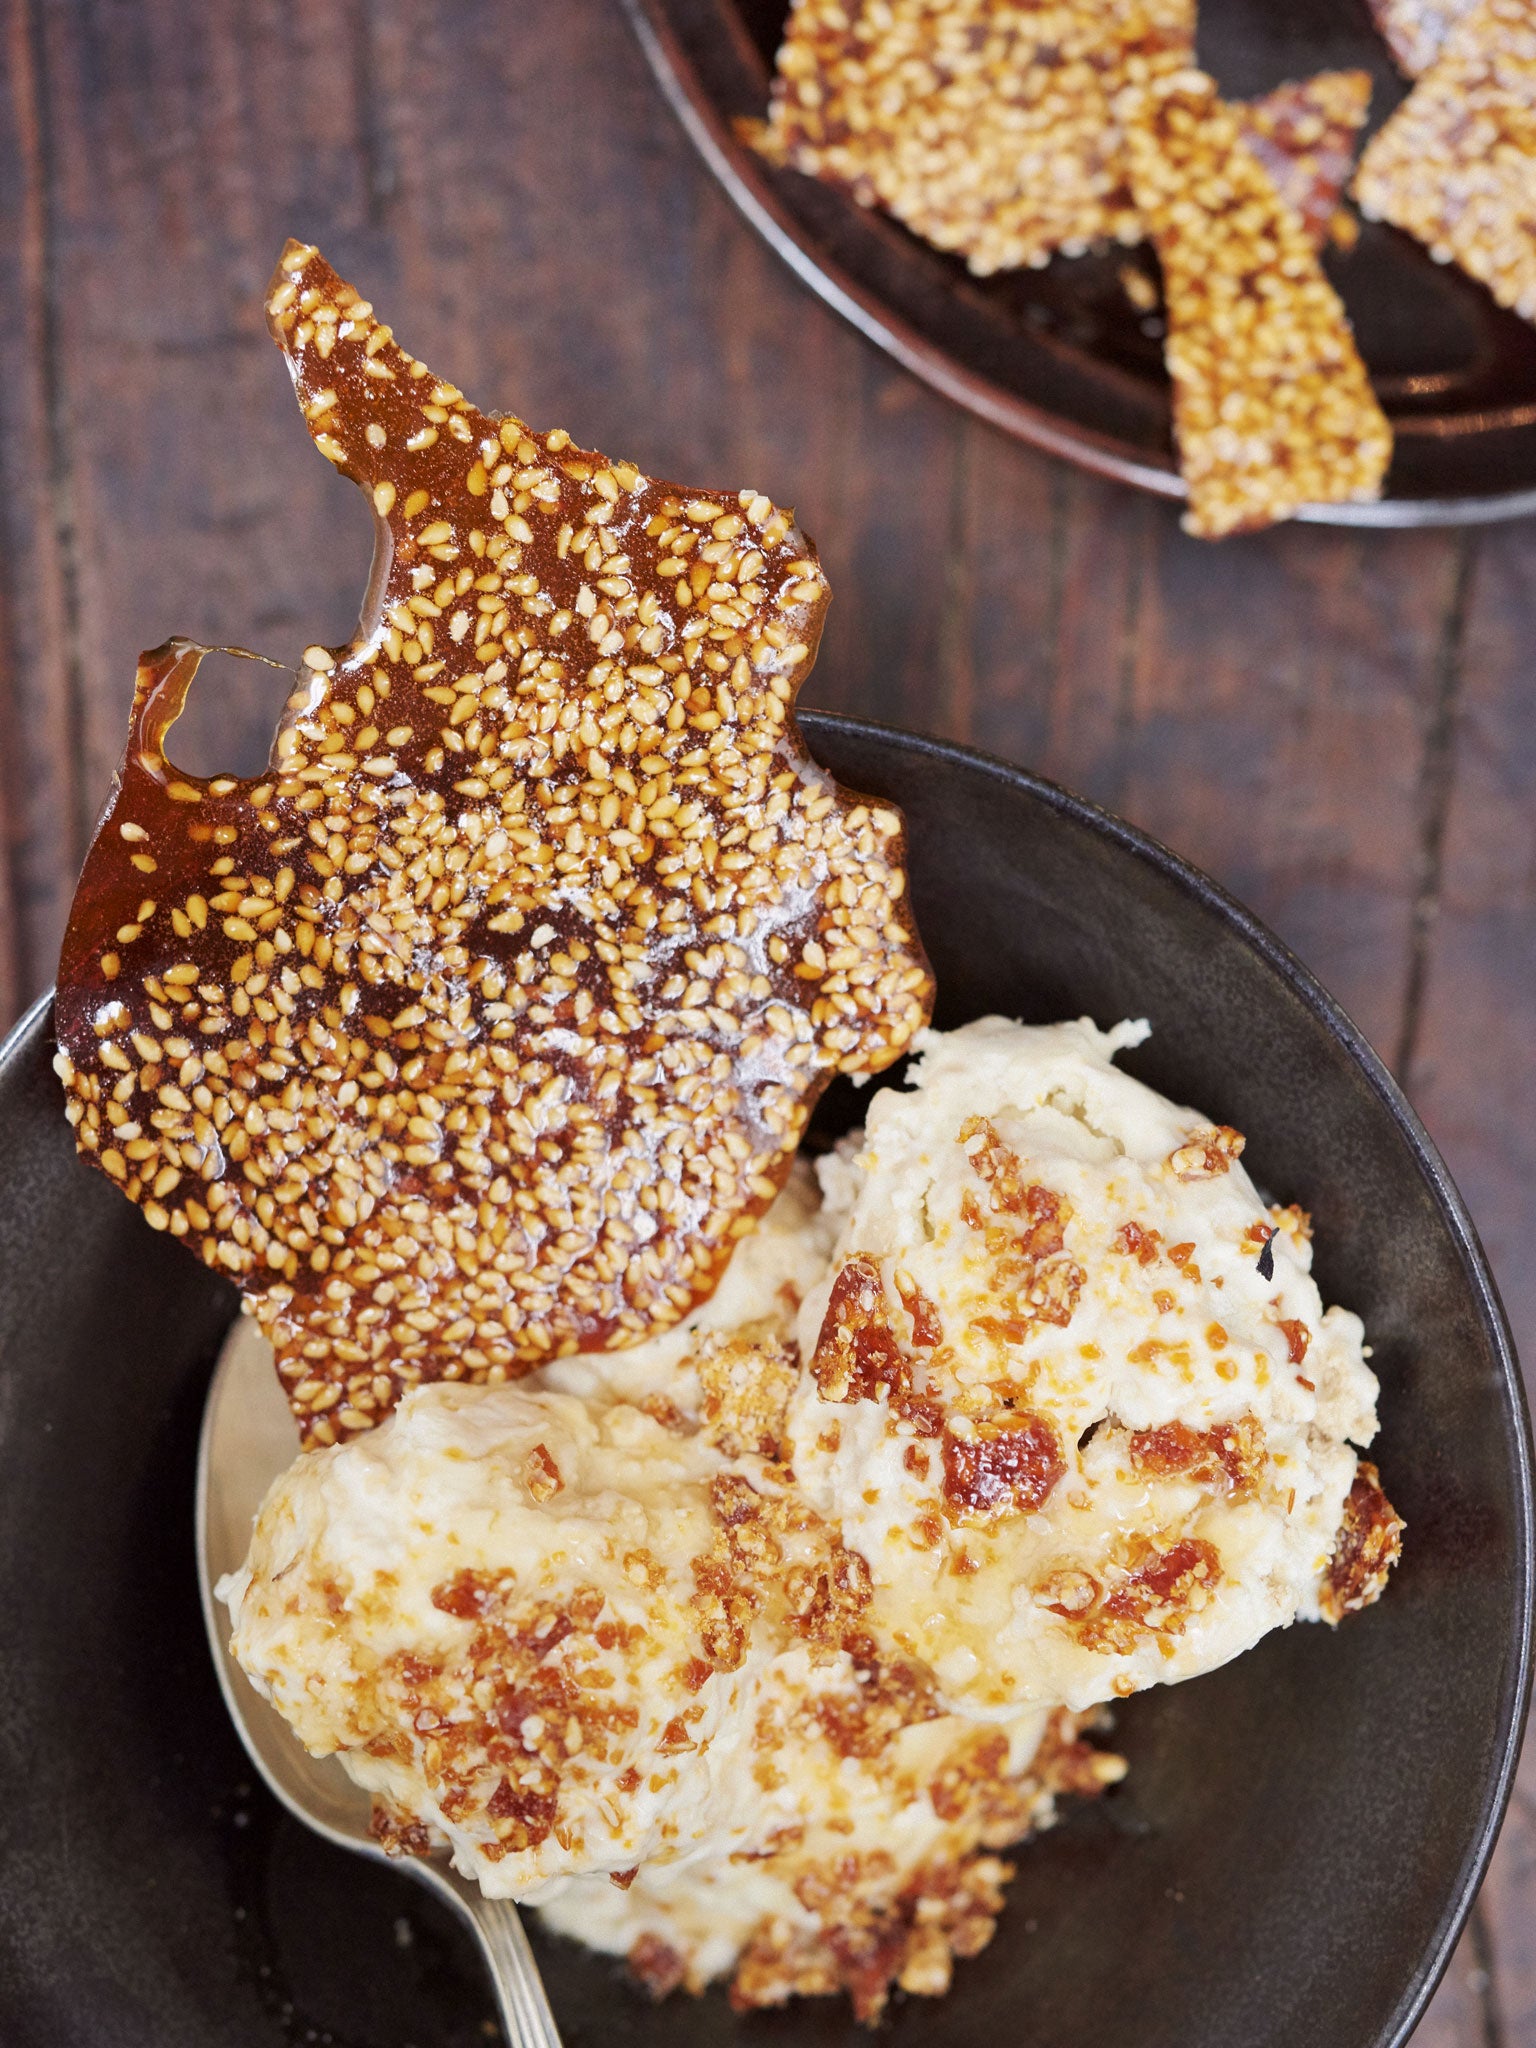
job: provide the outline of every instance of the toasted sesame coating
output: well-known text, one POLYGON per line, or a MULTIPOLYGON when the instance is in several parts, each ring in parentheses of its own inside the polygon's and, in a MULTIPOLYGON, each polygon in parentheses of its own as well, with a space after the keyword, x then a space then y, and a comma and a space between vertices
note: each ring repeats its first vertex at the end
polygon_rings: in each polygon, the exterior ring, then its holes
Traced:
POLYGON ((1354 165, 1358 135, 1368 115, 1372 89, 1370 74, 1362 70, 1321 72, 1304 80, 1283 85, 1253 101, 1235 103, 1242 138, 1320 249, 1325 242, 1354 165))
POLYGON ((960 253, 976 274, 1045 262, 1053 252, 1081 253, 1096 241, 1137 242, 1143 233, 1128 185, 1114 98, 1124 89, 1190 61, 1194 28, 1192 0, 795 0, 781 45, 768 120, 759 144, 771 158, 848 188, 862 204, 883 206, 938 248, 960 253))
POLYGON ((287 245, 267 308, 316 446, 369 494, 386 535, 377 605, 346 649, 310 648, 262 778, 194 778, 168 763, 163 743, 204 650, 176 641, 143 659, 119 783, 87 860, 61 959, 55 1029, 76 1143, 146 1214, 239 1283, 273 1347, 307 1444, 328 1444, 377 1422, 406 1387, 442 1377, 496 1382, 562 1353, 625 1345, 677 1320, 705 1295, 786 1174, 815 1098, 833 1073, 873 1074, 898 1057, 929 1012, 932 983, 908 910, 899 815, 840 789, 808 757, 791 713, 828 601, 814 549, 765 495, 693 492, 476 408, 406 351, 311 247, 287 245))
POLYGON ((1211 78, 1188 69, 1122 101, 1134 193, 1161 262, 1168 313, 1167 365, 1174 384, 1174 421, 1181 467, 1190 490, 1185 529, 1208 538, 1272 523, 1309 504, 1376 498, 1391 454, 1391 430, 1370 386, 1342 305, 1323 274, 1307 232, 1240 135, 1240 116, 1220 100, 1211 78))
POLYGON ((1499 304, 1536 320, 1536 7, 1531 0, 1482 0, 1451 30, 1441 53, 1365 150, 1355 184, 1354 195, 1368 218, 1384 220, 1416 237, 1438 262, 1454 262, 1489 290, 1499 304))
POLYGON ((1400 70, 1409 78, 1417 78, 1436 60, 1451 29, 1469 12, 1476 0, 1368 0, 1371 15, 1400 70))

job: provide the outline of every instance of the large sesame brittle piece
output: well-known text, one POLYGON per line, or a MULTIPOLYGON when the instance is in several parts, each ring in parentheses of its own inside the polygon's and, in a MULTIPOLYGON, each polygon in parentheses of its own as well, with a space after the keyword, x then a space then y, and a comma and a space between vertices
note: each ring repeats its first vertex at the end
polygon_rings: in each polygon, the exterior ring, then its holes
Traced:
POLYGON ((1499 304, 1536 321, 1536 0, 1483 0, 1449 32, 1441 54, 1366 148, 1353 194, 1368 218, 1384 220, 1416 237, 1438 262, 1454 262, 1488 289, 1499 304))
POLYGON ((909 915, 899 815, 840 788, 808 757, 791 712, 820 631, 828 590, 810 543, 764 495, 696 493, 475 407, 411 356, 311 248, 289 244, 270 291, 268 315, 319 450, 369 493, 382 527, 375 606, 345 650, 310 649, 261 778, 196 778, 170 765, 163 745, 203 650, 178 641, 143 659, 119 781, 82 876, 58 974, 58 1062, 79 1147, 164 1229, 237 1281, 267 1335, 308 1444, 368 1428, 410 1384, 442 1377, 498 1381, 565 1351, 626 1345, 677 1319, 706 1294, 785 1176, 814 1100, 833 1072, 868 1075, 893 1062, 928 1017, 932 981, 909 915))
POLYGON ((1270 177, 1280 195, 1297 215, 1315 246, 1324 246, 1354 166, 1358 134, 1367 119, 1372 91, 1371 74, 1362 70, 1324 72, 1280 86, 1256 100, 1233 103, 1244 142, 1270 177))
POLYGON ((1391 429, 1372 391, 1341 303, 1323 274, 1307 231, 1241 137, 1239 115, 1219 99, 1212 79, 1189 69, 1134 96, 1125 109, 1133 188, 1162 267, 1168 322, 1166 358, 1174 389, 1174 420, 1180 463, 1190 493, 1185 529, 1207 538, 1270 524, 1311 503, 1355 501, 1377 497, 1392 449, 1391 429))
POLYGON ((1373 20, 1399 68, 1408 78, 1417 78, 1435 61, 1453 27, 1468 13, 1477 0, 1367 0, 1373 20))
POLYGON ((1143 233, 1128 185, 1114 101, 1122 90, 1189 61, 1194 31, 1194 0, 847 0, 795 0, 779 52, 769 114, 759 145, 772 159, 847 188, 862 204, 881 205, 936 247, 963 255, 977 275, 1046 261, 1053 252, 1080 253, 1099 240, 1135 243, 1143 233))

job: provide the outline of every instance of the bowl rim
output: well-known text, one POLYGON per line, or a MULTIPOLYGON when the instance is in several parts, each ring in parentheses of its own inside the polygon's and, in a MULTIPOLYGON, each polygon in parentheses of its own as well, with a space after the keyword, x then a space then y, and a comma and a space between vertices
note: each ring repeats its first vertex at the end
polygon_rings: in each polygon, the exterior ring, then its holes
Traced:
MULTIPOLYGON (((1237 932, 1339 1042, 1359 1067, 1406 1143, 1455 1245, 1477 1311, 1494 1349, 1510 1405, 1516 1502, 1515 1576, 1519 1591, 1520 1623, 1501 1700, 1496 1763, 1485 1786, 1474 1832, 1432 1939, 1373 2048, 1404 2048, 1441 1978, 1476 1900, 1511 1796, 1531 1697, 1536 1606, 1536 1460, 1529 1407, 1511 1331, 1475 1225, 1444 1161, 1400 1087, 1359 1028, 1304 964, 1258 917, 1203 871, 1136 826, 1046 778, 968 745, 861 717, 808 709, 796 714, 813 743, 818 731, 843 732, 977 772, 1114 845, 1202 904, 1237 932)), ((0 1099, 16 1071, 46 1043, 54 993, 51 986, 33 1001, 0 1043, 0 1099)))
MULTIPOLYGON (((679 0, 620 0, 663 98, 714 178, 743 217, 801 281, 869 340, 930 387, 1007 434, 1088 471, 1182 505, 1188 487, 1170 456, 1160 461, 1086 425, 1076 425, 971 369, 853 274, 837 255, 807 234, 750 150, 739 143, 688 54, 674 17, 679 0)), ((1293 516, 1298 523, 1381 530, 1500 523, 1536 513, 1536 485, 1517 485, 1506 490, 1441 496, 1384 496, 1376 500, 1299 506, 1293 516)))

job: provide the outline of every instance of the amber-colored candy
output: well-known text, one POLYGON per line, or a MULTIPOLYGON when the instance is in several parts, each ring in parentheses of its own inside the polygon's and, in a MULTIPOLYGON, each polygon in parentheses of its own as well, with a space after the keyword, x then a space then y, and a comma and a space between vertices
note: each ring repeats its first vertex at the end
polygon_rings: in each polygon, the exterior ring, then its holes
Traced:
POLYGON ((1409 78, 1417 78, 1435 61, 1454 27, 1471 9, 1476 0, 1368 0, 1373 20, 1390 49, 1399 69, 1409 78))
POLYGON ((1400 1557, 1405 1524, 1383 1492, 1377 1467, 1368 1460, 1361 1459, 1345 1507, 1332 1558, 1323 1579, 1319 1604, 1323 1618, 1335 1626, 1347 1615, 1375 1603, 1385 1589, 1390 1572, 1400 1557))
POLYGON ((1438 262, 1454 262, 1488 289, 1498 304, 1536 322, 1536 13, 1527 0, 1479 0, 1464 11, 1448 9, 1443 39, 1412 92, 1369 143, 1353 189, 1363 212, 1415 236, 1438 262))
POLYGON ((929 1015, 932 983, 908 911, 899 815, 841 789, 809 759, 791 712, 818 638, 828 587, 794 516, 753 491, 710 494, 668 484, 473 405, 406 352, 312 248, 288 245, 267 308, 317 447, 370 495, 382 536, 368 612, 351 646, 308 650, 264 776, 197 778, 172 766, 164 742, 204 650, 177 641, 143 659, 119 782, 82 876, 61 961, 56 1025, 76 1142, 148 1216, 239 1283, 267 1334, 308 1443, 370 1427, 406 1387, 433 1378, 505 1379, 563 1351, 628 1344, 677 1319, 711 1291, 736 1241, 777 1192, 816 1097, 833 1072, 872 1074, 896 1059, 929 1015))
POLYGON ((1192 62, 1195 14, 1192 0, 965 0, 794 0, 778 54, 770 110, 757 144, 769 158, 846 188, 863 205, 881 205, 936 247, 962 255, 976 274, 1042 264, 1057 250, 1078 255, 1096 242, 1141 240, 1142 229, 1128 185, 1118 101, 1123 91, 1192 62))
POLYGON ((1156 1478, 1183 1478, 1205 1486, 1219 1485, 1237 1496, 1251 1496, 1263 1472, 1266 1457, 1264 1431, 1256 1416, 1245 1415, 1233 1423, 1220 1423, 1205 1431, 1196 1431, 1178 1419, 1152 1430, 1132 1433, 1129 1440, 1131 1463, 1135 1472, 1156 1478))
POLYGON ((1243 141, 1270 177, 1278 193, 1298 216, 1315 246, 1324 247, 1354 166, 1358 137, 1369 111, 1373 83, 1367 71, 1323 72, 1297 82, 1284 84, 1256 100, 1233 103, 1243 141))
POLYGON ((943 1498, 952 1514, 1029 1513, 1042 1507, 1067 1469, 1059 1438, 1052 1424, 1044 1417, 1024 1412, 976 1425, 964 1440, 951 1435, 945 1437, 943 1498))
MULTIPOLYGON (((1165 357, 1174 388, 1174 422, 1181 469, 1190 491, 1185 528, 1206 539, 1264 526, 1309 504, 1364 501, 1378 497, 1392 449, 1391 429, 1375 398, 1341 303, 1321 270, 1311 237, 1243 138, 1240 114, 1220 100, 1213 79, 1193 69, 1151 85, 1125 119, 1132 188, 1161 265, 1168 323, 1165 357)), ((1224 1169, 1220 1130, 1207 1134, 1215 1150, 1192 1144, 1174 1155, 1173 1170, 1185 1179, 1224 1169)))
POLYGON ((835 1276, 810 1367, 823 1399, 834 1403, 878 1399, 882 1391, 894 1400, 909 1392, 911 1381, 910 1364, 895 1337, 878 1260, 858 1252, 844 1259, 835 1276))

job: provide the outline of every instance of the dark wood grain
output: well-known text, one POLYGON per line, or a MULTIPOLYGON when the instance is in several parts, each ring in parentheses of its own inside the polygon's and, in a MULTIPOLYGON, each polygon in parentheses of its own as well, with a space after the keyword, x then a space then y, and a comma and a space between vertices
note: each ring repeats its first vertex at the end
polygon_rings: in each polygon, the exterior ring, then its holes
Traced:
MULTIPOLYGON (((1183 536, 1169 507, 1059 466, 1001 437, 915 383, 799 287, 728 206, 673 123, 610 0, 247 0, 5 0, 5 81, 0 108, 0 1013, 6 1021, 50 979, 73 876, 121 745, 136 653, 177 631, 251 645, 282 660, 349 631, 364 585, 370 529, 357 495, 314 457, 259 313, 262 285, 287 234, 318 240, 418 351, 474 395, 676 476, 758 486, 798 508, 826 560, 836 599, 807 701, 973 740, 1102 799, 1219 876, 1294 944, 1402 1072, 1469 1197, 1528 1357, 1536 1353, 1536 878, 1536 529, 1370 534, 1292 528, 1207 548, 1183 536)), ((1536 1778, 1530 1765, 1478 1914, 1419 2036, 1434 2048, 1536 2048, 1536 1778)), ((210 663, 177 740, 191 767, 247 766, 261 753, 283 684, 268 669, 210 663)))

